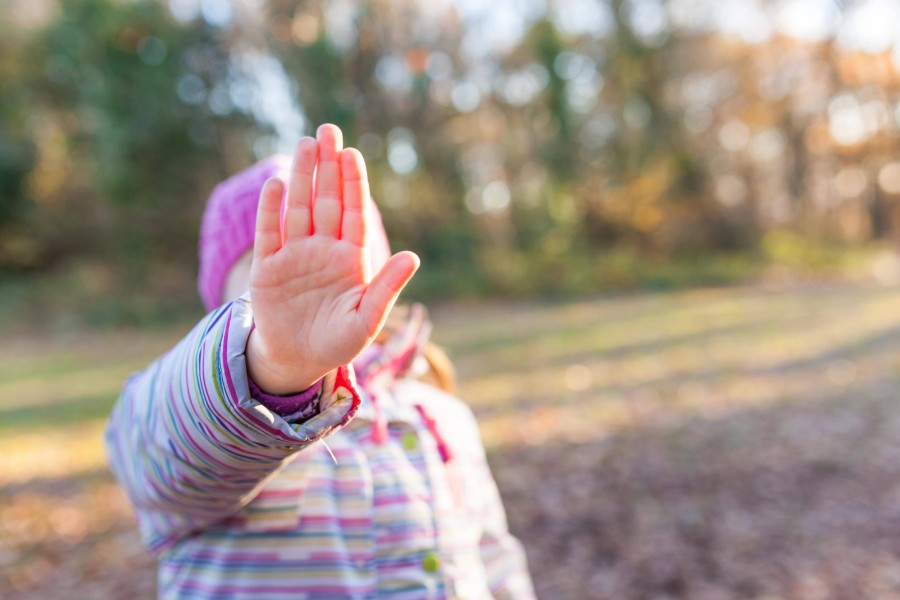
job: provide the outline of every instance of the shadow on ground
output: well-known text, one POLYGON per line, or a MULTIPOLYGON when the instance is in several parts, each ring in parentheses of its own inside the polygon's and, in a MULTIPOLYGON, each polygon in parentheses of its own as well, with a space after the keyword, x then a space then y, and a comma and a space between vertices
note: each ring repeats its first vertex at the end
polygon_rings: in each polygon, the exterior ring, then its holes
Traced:
POLYGON ((512 528, 526 544, 540 598, 601 599, 734 599, 893 598, 900 594, 900 409, 892 392, 858 388, 845 398, 805 399, 760 409, 748 409, 716 420, 692 419, 674 426, 635 429, 587 443, 546 440, 540 446, 497 449, 490 458, 505 497, 512 528))

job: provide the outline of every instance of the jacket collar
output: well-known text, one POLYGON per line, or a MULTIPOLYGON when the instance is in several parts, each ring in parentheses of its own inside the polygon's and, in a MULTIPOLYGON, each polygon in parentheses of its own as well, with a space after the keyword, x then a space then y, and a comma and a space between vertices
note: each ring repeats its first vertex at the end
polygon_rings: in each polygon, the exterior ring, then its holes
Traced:
POLYGON ((414 377, 421 374, 424 360, 422 354, 432 331, 432 322, 428 319, 426 309, 420 304, 413 304, 404 323, 398 328, 382 343, 373 342, 352 363, 356 378, 363 400, 356 417, 374 421, 410 421, 418 418, 416 410, 410 404, 397 402, 392 391, 397 382, 408 376, 414 377))

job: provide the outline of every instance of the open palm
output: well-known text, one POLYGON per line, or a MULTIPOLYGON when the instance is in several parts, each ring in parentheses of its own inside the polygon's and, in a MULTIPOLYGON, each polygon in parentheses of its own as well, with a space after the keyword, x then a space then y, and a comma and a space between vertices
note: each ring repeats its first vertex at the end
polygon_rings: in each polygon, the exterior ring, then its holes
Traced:
POLYGON ((247 345, 248 368, 255 382, 268 393, 283 394, 302 390, 330 371, 353 360, 377 335, 397 297, 418 267, 418 258, 408 251, 393 255, 377 273, 369 274, 366 244, 366 212, 364 207, 370 193, 363 157, 354 148, 343 150, 341 131, 333 125, 322 125, 315 138, 302 138, 296 147, 285 199, 284 182, 274 178, 265 183, 260 199, 250 279, 250 292, 256 326, 247 345))

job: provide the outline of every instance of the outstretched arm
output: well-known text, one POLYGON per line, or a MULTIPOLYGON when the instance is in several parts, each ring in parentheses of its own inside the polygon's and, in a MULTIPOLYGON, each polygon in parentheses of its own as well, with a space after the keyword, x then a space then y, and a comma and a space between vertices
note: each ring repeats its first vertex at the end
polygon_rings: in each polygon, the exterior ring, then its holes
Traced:
POLYGON ((250 297, 245 296, 210 313, 170 352, 128 381, 108 423, 106 441, 111 466, 133 502, 144 540, 157 551, 238 511, 255 497, 259 488, 293 454, 347 423, 360 403, 346 365, 375 336, 394 300, 417 267, 417 257, 408 253, 396 254, 372 280, 365 269, 363 198, 368 194, 364 164, 356 150, 340 150, 339 130, 331 125, 320 129, 318 141, 305 137, 298 145, 282 220, 281 200, 285 183, 276 180, 268 181, 260 203, 250 297), (307 421, 289 423, 260 404, 249 392, 248 368, 257 385, 270 394, 301 390, 323 377, 318 413, 307 421))

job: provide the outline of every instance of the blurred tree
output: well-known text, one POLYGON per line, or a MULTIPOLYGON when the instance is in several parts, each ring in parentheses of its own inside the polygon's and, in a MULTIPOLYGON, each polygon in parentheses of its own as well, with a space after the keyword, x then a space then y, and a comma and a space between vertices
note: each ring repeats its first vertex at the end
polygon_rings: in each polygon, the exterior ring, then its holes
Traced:
POLYGON ((29 236, 15 230, 17 226, 25 221, 31 205, 24 181, 35 165, 35 147, 28 134, 28 89, 23 83, 30 74, 23 61, 17 59, 24 54, 25 40, 13 26, 4 10, 0 12, 0 29, 9 33, 0 37, 0 78, 4 83, 0 88, 0 266, 9 263, 31 265, 38 261, 38 252, 29 236))
MULTIPOLYGON (((4 118, 5 135, 31 136, 34 147, 31 162, 26 181, 3 189, 10 199, 4 206, 31 206, 32 210, 3 211, 1 224, 7 227, 22 220, 40 243, 40 263, 47 266, 66 256, 101 253, 128 265, 123 273, 141 274, 141 267, 154 260, 180 260, 192 254, 202 192, 227 172, 228 154, 238 154, 237 162, 246 161, 247 151, 238 134, 255 123, 216 102, 216 92, 229 82, 228 40, 221 32, 199 21, 188 27, 175 22, 158 2, 119 3, 112 0, 76 0, 60 4, 50 21, 21 44, 17 84, 4 87, 27 99, 27 117, 4 118)), ((0 252, 0 265, 8 269, 29 265, 5 248, 0 252)))

